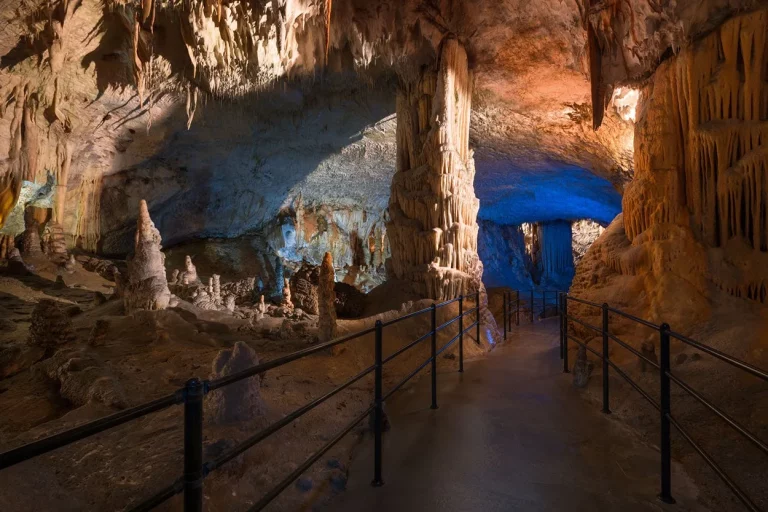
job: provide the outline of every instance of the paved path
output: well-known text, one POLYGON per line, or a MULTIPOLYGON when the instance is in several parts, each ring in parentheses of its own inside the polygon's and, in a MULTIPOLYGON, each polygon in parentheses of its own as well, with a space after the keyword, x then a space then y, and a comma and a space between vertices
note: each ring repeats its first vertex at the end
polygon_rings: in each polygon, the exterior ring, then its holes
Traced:
POLYGON ((697 489, 676 463, 673 469, 673 493, 678 502, 675 506, 662 505, 656 498, 659 490, 659 452, 644 444, 618 422, 600 413, 599 406, 587 400, 561 372, 556 319, 521 328, 511 336, 508 344, 495 350, 489 357, 466 363, 464 373, 439 373, 438 411, 429 410, 429 378, 423 378, 411 391, 398 395, 388 407, 394 428, 384 437, 384 487, 372 488, 372 442, 367 440, 352 465, 347 490, 329 505, 328 510, 343 512, 385 512, 434 511, 446 512, 575 511, 703 511, 708 509, 696 503, 697 489))

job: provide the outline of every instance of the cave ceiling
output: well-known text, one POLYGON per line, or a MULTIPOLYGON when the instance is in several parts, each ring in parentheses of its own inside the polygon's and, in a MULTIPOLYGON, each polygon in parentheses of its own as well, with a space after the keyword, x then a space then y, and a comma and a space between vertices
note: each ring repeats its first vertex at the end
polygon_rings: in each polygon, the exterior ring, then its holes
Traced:
POLYGON ((71 202, 66 208, 66 231, 84 236, 93 231, 118 231, 128 226, 126 213, 144 195, 160 214, 159 227, 179 222, 177 217, 193 210, 206 217, 170 233, 180 239, 206 224, 205 236, 234 235, 257 226, 303 193, 303 201, 324 197, 383 209, 394 167, 394 91, 398 81, 409 80, 421 66, 433 64, 440 41, 449 33, 466 45, 475 79, 471 139, 478 164, 478 191, 491 190, 497 203, 505 172, 582 168, 608 180, 618 192, 632 175, 633 125, 615 100, 617 86, 630 87, 646 79, 661 59, 687 39, 707 30, 715 17, 725 17, 745 3, 725 0, 676 1, 672 0, 472 0, 184 0, 4 0, 0 13, 0 195, 14 175, 43 176, 46 169, 68 178, 71 202), (590 69, 590 36, 597 47, 599 70, 590 69), (600 130, 592 130, 595 117, 600 117, 600 130), (593 113, 597 90, 600 110, 593 113), (355 186, 336 186, 350 180, 355 186))

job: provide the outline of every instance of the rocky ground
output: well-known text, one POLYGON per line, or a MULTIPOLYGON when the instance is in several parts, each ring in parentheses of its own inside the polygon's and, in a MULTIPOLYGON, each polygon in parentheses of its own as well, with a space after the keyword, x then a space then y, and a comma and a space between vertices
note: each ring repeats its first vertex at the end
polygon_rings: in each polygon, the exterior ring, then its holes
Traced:
MULTIPOLYGON (((316 344, 317 316, 306 314, 297 319, 266 315, 259 320, 241 318, 227 311, 204 311, 184 301, 163 311, 141 311, 125 316, 121 300, 111 299, 115 283, 83 267, 94 268, 84 257, 71 274, 45 261, 27 261, 35 270, 28 276, 0 275, 0 361, 7 377, 0 379, 0 450, 6 450, 178 390, 191 377, 209 378, 215 358, 241 341, 264 361, 316 344), (50 340, 30 326, 37 303, 48 300, 51 308, 60 312, 50 340), (42 336, 48 344, 35 341, 42 336)), ((182 408, 176 406, 4 470, 0 504, 2 511, 122 510, 174 481, 182 472, 182 408)), ((371 403, 373 377, 367 377, 209 476, 205 488, 206 510, 234 510, 254 503, 371 403)), ((373 363, 373 335, 368 335, 342 346, 340 350, 324 352, 267 372, 256 388, 264 414, 249 414, 247 421, 215 422, 209 414, 205 426, 205 458, 213 457, 265 426, 329 391, 373 363)), ((274 502, 271 510, 301 510, 344 490, 347 465, 356 445, 369 439, 368 424, 364 421, 274 502)), ((429 330, 428 314, 385 329, 384 357, 429 330)), ((428 342, 398 357, 384 369, 385 390, 399 381, 429 355, 428 342)), ((399 302, 392 310, 378 311, 360 319, 338 321, 340 335, 371 327, 377 319, 387 319, 427 306, 428 302, 399 302)), ((489 347, 484 333, 482 343, 466 342, 466 357, 481 356, 489 347)), ((439 366, 456 367, 455 349, 447 351, 439 362, 439 366)), ((455 305, 441 309, 437 321, 442 323, 457 312, 455 305)), ((448 341, 455 333, 455 324, 440 335, 439 343, 448 341)), ((182 505, 177 497, 159 510, 177 510, 182 505)), ((397 293, 381 289, 374 293, 395 299, 397 293)))

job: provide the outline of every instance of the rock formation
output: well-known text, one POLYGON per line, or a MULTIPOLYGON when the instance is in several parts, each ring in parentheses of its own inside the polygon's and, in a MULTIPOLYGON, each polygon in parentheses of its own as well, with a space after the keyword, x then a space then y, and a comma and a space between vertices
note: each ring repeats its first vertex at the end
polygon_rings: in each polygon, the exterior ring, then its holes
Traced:
POLYGON ((234 298, 237 304, 246 303, 252 303, 254 298, 255 286, 255 277, 251 277, 228 283, 221 285, 221 292, 226 302, 230 296, 234 298))
POLYGON ((30 207, 25 210, 24 217, 25 228, 22 234, 21 247, 20 252, 26 257, 33 257, 40 256, 43 252, 40 234, 42 228, 37 213, 36 208, 30 207))
POLYGON ((320 267, 309 264, 305 262, 297 271, 293 273, 290 279, 290 283, 292 299, 295 305, 309 314, 317 315, 319 311, 318 300, 318 288, 320 276, 320 267))
POLYGON ((282 258, 280 255, 275 258, 274 272, 275 270, 275 277, 274 286, 272 290, 271 301, 277 304, 282 304, 284 300, 284 268, 282 258))
POLYGON ((141 200, 134 245, 134 253, 128 262, 128 270, 124 282, 123 296, 126 313, 129 314, 137 310, 162 310, 168 307, 171 296, 168 286, 165 269, 165 257, 161 250, 161 237, 150 217, 146 201, 141 200))
POLYGON ((49 299, 41 299, 32 311, 28 343, 34 346, 41 347, 50 355, 60 346, 74 341, 76 338, 70 319, 56 301, 49 299))
POLYGON ((335 300, 335 293, 334 289, 335 279, 332 257, 330 253, 326 253, 320 268, 320 272, 318 286, 318 309, 319 313, 318 326, 318 336, 320 342, 326 342, 334 339, 337 335, 335 300))
POLYGON ((477 217, 479 202, 474 193, 473 182, 475 174, 473 153, 469 148, 469 133, 472 81, 465 49, 456 39, 448 38, 442 42, 436 70, 425 69, 417 82, 404 84, 398 94, 397 105, 398 130, 397 137, 398 147, 397 166, 391 189, 389 212, 391 219, 387 226, 392 255, 392 267, 396 278, 412 282, 414 290, 425 297, 443 300, 479 289, 482 272, 482 265, 477 254, 477 217))
POLYGON ((28 267, 22 258, 20 252, 16 247, 12 247, 8 252, 7 257, 8 261, 8 265, 7 269, 9 274, 14 275, 20 276, 27 275, 30 271, 30 267, 28 267))
POLYGON ((177 280, 173 282, 177 284, 187 286, 191 285, 195 285, 199 283, 199 279, 196 268, 192 261, 191 257, 188 254, 185 258, 185 262, 184 269, 178 276, 177 280))
MULTIPOLYGON (((206 397, 204 416, 207 421, 216 424, 226 424, 238 422, 256 422, 256 426, 266 421, 266 407, 261 397, 260 386, 263 375, 246 379, 212 392, 206 397)), ((259 359, 254 350, 245 343, 240 341, 231 348, 220 351, 212 363, 212 371, 209 378, 213 380, 250 368, 259 364, 259 359)))
POLYGON ((768 210, 765 191, 768 173, 767 86, 764 79, 768 40, 768 10, 764 9, 732 18, 678 55, 661 63, 643 90, 636 127, 635 180, 627 187, 623 200, 624 213, 613 222, 580 264, 572 291, 589 295, 601 302, 601 291, 622 281, 623 287, 645 290, 633 295, 632 306, 646 318, 668 321, 674 327, 692 325, 709 317, 713 285, 733 297, 763 303, 768 297, 768 210))
POLYGON ((572 244, 573 260, 574 266, 578 264, 581 259, 586 253, 589 248, 599 237, 604 232, 604 227, 596 222, 589 220, 580 220, 572 223, 572 244))
POLYGON ((42 240, 44 253, 55 263, 62 263, 67 260, 68 253, 67 246, 62 226, 57 222, 52 220, 47 222, 43 232, 42 240))

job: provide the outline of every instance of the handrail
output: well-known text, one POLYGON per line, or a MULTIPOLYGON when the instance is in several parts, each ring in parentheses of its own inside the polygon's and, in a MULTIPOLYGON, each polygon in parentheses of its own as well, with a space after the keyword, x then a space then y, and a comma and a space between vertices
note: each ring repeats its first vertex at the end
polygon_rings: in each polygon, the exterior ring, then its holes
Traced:
POLYGON ((286 356, 272 360, 266 362, 247 369, 208 382, 208 388, 210 392, 219 388, 262 373, 264 372, 316 353, 374 332, 376 328, 369 328, 364 330, 318 345, 297 351, 286 356))
POLYGON ((218 468, 273 434, 311 410, 323 403, 343 390, 349 387, 364 377, 370 374, 375 368, 375 366, 370 366, 347 381, 324 395, 301 407, 295 411, 243 441, 223 454, 205 464, 204 466, 206 474, 218 468))
POLYGON ((736 496, 747 508, 751 512, 762 512, 744 492, 709 455, 688 433, 673 416, 668 415, 669 421, 688 442, 699 454, 704 460, 717 474, 726 485, 733 491, 736 496))
POLYGON ((726 422, 735 430, 766 454, 768 454, 768 446, 733 419, 726 413, 717 407, 713 405, 681 379, 670 372, 666 372, 669 378, 694 398, 726 422))
POLYGON ((617 309, 616 308, 608 307, 608 311, 618 314, 624 317, 633 321, 641 324, 653 329, 657 330, 661 327, 648 321, 617 309))
POLYGON ((130 421, 183 402, 184 398, 183 389, 174 393, 140 405, 119 412, 42 439, 23 445, 0 454, 0 470, 4 469, 34 457, 39 456, 77 441, 97 434, 130 421))
POLYGON ((368 375, 375 372, 374 401, 365 411, 251 507, 249 511, 262 510, 316 461, 367 416, 373 412, 374 448, 374 483, 381 486, 381 438, 383 430, 382 403, 430 363, 432 364, 432 408, 436 409, 436 358, 459 339, 459 371, 463 372, 463 336, 471 328, 476 328, 479 342, 481 314, 480 291, 470 296, 459 296, 385 322, 377 321, 375 326, 256 365, 252 367, 211 381, 189 380, 185 386, 171 394, 43 439, 38 440, 0 454, 0 470, 133 420, 178 404, 184 404, 184 474, 171 484, 131 507, 131 512, 145 512, 157 506, 183 491, 185 512, 202 510, 202 483, 207 475, 368 375), (203 401, 207 393, 331 348, 340 344, 361 338, 374 332, 375 363, 338 386, 242 441, 221 455, 205 463, 202 458, 203 401), (383 397, 381 392, 384 364, 428 338, 432 337, 431 356, 383 397), (383 328, 431 311, 431 328, 428 332, 386 358, 382 358, 383 328), (459 313, 440 326, 436 326, 436 310, 456 302, 459 304, 459 313), (435 344, 438 333, 458 320, 459 332, 438 351, 435 344), (468 328, 463 328, 463 318, 473 313, 476 319, 468 328), (465 297, 474 299, 476 306, 466 310, 462 309, 465 297))
POLYGON ((569 315, 567 318, 572 321, 576 322, 584 327, 600 333, 602 332, 602 329, 582 321, 574 317, 569 315))
POLYGON ((667 324, 658 325, 604 304, 600 305, 574 297, 566 293, 560 293, 558 300, 558 311, 560 318, 560 353, 563 360, 563 372, 568 373, 568 339, 584 347, 603 361, 603 412, 610 413, 608 367, 617 373, 659 411, 661 424, 661 500, 667 503, 674 503, 671 492, 671 455, 670 426, 674 426, 749 511, 756 512, 761 511, 749 497, 690 435, 671 414, 670 383, 674 383, 704 406, 759 449, 763 454, 768 454, 768 445, 733 418, 708 400, 670 370, 670 339, 676 339, 754 376, 768 382, 768 372, 671 330, 667 324), (658 331, 660 338, 660 363, 655 362, 610 332, 609 313, 614 313, 632 321, 658 331), (660 401, 657 401, 615 363, 611 361, 608 347, 609 341, 614 341, 659 371, 660 381, 660 401), (569 301, 600 307, 602 311, 602 327, 598 328, 568 314, 569 301), (603 354, 599 353, 568 332, 569 322, 581 325, 601 333, 603 338, 603 354))
POLYGON ((248 512, 257 512, 262 510, 293 482, 345 436, 359 423, 365 419, 373 410, 375 406, 371 406, 352 421, 339 433, 289 475, 283 480, 271 491, 250 508, 249 507, 248 512))
POLYGON ((678 333, 670 332, 670 336, 671 336, 701 351, 709 354, 733 366, 743 370, 767 382, 768 382, 768 372, 732 357, 718 350, 695 341, 678 333))
POLYGON ((608 333, 608 337, 619 344, 619 345, 633 353, 636 356, 652 366, 658 370, 660 370, 660 367, 658 363, 652 360, 623 341, 616 336, 612 334, 608 333))

